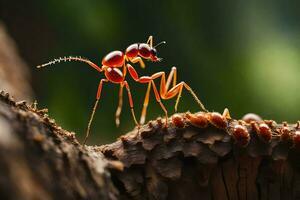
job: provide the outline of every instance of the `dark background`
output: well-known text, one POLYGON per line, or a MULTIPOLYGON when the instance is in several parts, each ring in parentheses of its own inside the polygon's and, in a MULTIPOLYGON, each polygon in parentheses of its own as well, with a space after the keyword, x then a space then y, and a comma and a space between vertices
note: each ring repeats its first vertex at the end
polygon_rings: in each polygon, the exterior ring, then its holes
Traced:
MULTIPOLYGON (((282 0, 278 1, 223 1, 219 0, 205 1, 138 1, 126 1, 76 0, 68 1, 46 0, 9 1, 0 0, 0 18, 5 24, 10 34, 16 40, 20 53, 32 70, 32 84, 40 107, 48 107, 50 115, 64 128, 75 131, 79 137, 83 137, 91 109, 94 103, 98 82, 103 76, 83 63, 62 63, 38 71, 35 66, 57 57, 68 55, 80 55, 88 58, 100 65, 103 56, 113 50, 123 50, 129 45, 136 42, 145 42, 149 35, 153 35, 155 43, 166 40, 168 44, 158 47, 159 56, 164 60, 160 63, 146 62, 146 69, 136 68, 141 75, 150 75, 159 71, 169 72, 172 66, 178 67, 178 81, 184 80, 192 87, 209 110, 222 112, 225 107, 230 109, 232 117, 239 118, 249 112, 254 112, 267 119, 295 122, 299 117, 300 86, 298 77, 300 73, 300 1, 295 0, 291 1, 282 0)), ((114 140, 117 136, 132 129, 134 124, 130 114, 126 93, 124 93, 124 102, 120 128, 115 128, 114 115, 117 106, 118 86, 113 84, 106 84, 103 89, 102 97, 93 126, 91 144, 100 144, 114 140)), ((135 103, 136 113, 139 117, 147 85, 137 84, 128 77, 135 103)), ((197 111, 199 108, 188 93, 184 92, 178 111, 197 111)), ((152 95, 147 119, 151 119, 164 115, 152 95)), ((170 113, 173 113, 175 100, 164 101, 170 113)))

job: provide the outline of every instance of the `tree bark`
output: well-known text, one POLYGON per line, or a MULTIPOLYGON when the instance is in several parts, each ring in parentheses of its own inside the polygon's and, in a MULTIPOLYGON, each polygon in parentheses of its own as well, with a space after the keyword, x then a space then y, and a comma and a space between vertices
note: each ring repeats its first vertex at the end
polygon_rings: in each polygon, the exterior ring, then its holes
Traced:
MULTIPOLYGON (((135 130, 123 136, 115 143, 94 148, 105 155, 108 159, 121 161, 125 166, 124 172, 111 172, 117 186, 123 198, 134 199, 172 199, 176 200, 193 199, 211 200, 222 199, 237 199, 244 200, 249 199, 253 200, 258 199, 264 200, 271 199, 300 199, 300 193, 299 132, 300 124, 287 125, 277 124, 272 121, 260 121, 269 125, 273 134, 270 140, 266 140, 253 126, 254 123, 246 123, 240 120, 227 119, 225 128, 210 122, 206 128, 199 128, 185 117, 188 115, 184 112, 181 116, 182 122, 170 121, 167 129, 160 119, 150 122, 139 130, 135 130), (250 132, 250 141, 247 145, 234 136, 234 126, 241 124, 250 132), (283 138, 280 131, 284 126, 289 128, 289 138, 283 138)), ((176 119, 180 115, 176 114, 176 119)))
POLYGON ((55 124, 53 120, 47 117, 46 110, 38 110, 27 105, 23 102, 16 103, 5 93, 1 91, 0 100, 0 183, 0 199, 67 199, 118 199, 118 193, 113 185, 107 168, 109 164, 104 158, 102 154, 91 151, 89 147, 84 147, 76 141, 75 134, 64 130, 55 124))
POLYGON ((115 143, 101 146, 82 146, 76 139, 75 134, 64 130, 48 117, 45 109, 40 110, 34 105, 29 106, 24 102, 15 102, 5 93, 1 91, 0 98, 0 199, 173 199, 177 200, 188 199, 299 199, 300 195, 299 152, 299 122, 288 126, 267 121, 273 133, 272 138, 266 142, 256 131, 251 124, 229 118, 225 118, 226 127, 221 127, 209 121, 206 127, 198 127, 187 118, 188 113, 178 114, 172 116, 167 129, 164 125, 164 121, 160 118, 145 125, 140 128, 120 137, 115 143), (248 144, 241 143, 234 137, 233 128, 238 124, 243 124, 249 132, 250 139, 248 144), (286 141, 281 139, 279 131, 284 127, 289 127, 289 137, 286 141), (180 123, 173 120, 182 117, 180 123))

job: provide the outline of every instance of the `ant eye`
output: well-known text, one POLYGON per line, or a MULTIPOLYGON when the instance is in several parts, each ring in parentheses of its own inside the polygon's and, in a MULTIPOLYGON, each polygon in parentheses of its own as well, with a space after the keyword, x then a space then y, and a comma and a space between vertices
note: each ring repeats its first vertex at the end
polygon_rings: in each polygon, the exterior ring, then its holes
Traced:
POLYGON ((157 56, 157 53, 156 49, 152 48, 151 51, 151 55, 153 56, 157 56))

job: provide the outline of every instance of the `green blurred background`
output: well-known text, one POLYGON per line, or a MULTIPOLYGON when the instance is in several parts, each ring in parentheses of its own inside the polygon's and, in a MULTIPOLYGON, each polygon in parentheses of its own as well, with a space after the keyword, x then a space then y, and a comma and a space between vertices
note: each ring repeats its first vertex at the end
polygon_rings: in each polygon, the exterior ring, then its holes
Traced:
MULTIPOLYGON (((9 1, 0 0, 0 17, 17 43, 21 54, 32 70, 32 82, 40 107, 49 107, 50 116, 66 129, 74 131, 82 138, 86 128, 91 109, 94 103, 98 82, 103 76, 82 63, 63 63, 40 70, 35 69, 35 66, 57 57, 67 55, 82 55, 100 65, 102 57, 112 50, 123 50, 129 45, 136 42, 145 42, 149 35, 153 35, 155 42, 166 40, 167 44, 159 47, 158 52, 163 59, 161 63, 146 62, 146 69, 136 68, 141 75, 149 75, 159 71, 169 72, 172 66, 177 66, 179 81, 183 80, 190 84, 209 110, 222 112, 225 107, 230 109, 232 117, 239 118, 249 112, 254 112, 267 119, 294 122, 299 119, 300 83, 299 85, 300 65, 300 1, 296 0, 288 1, 284 0, 272 1, 265 0, 243 1, 224 1, 220 0, 204 1, 176 1, 172 0, 158 1, 126 1, 76 0, 68 1, 46 0, 9 1)), ((131 130, 134 126, 125 92, 123 110, 120 127, 116 128, 114 120, 115 111, 117 106, 118 86, 113 84, 106 84, 103 89, 102 97, 93 126, 90 144, 99 144, 113 141, 117 136, 131 130)), ((134 98, 136 112, 139 117, 147 85, 138 84, 128 78, 134 98)), ((189 94, 185 91, 178 111, 197 111, 198 107, 189 94)), ((152 95, 147 119, 151 119, 164 115, 152 95)), ((174 99, 164 102, 171 114, 174 110, 174 99)))

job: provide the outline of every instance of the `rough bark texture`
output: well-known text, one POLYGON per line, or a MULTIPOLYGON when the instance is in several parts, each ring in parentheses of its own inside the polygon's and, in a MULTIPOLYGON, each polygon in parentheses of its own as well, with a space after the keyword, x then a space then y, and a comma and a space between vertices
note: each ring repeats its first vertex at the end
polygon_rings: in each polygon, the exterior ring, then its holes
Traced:
POLYGON ((34 107, 27 106, 24 102, 15 103, 8 96, 2 92, 0 96, 0 166, 0 199, 95 199, 117 199, 117 191, 114 187, 106 168, 109 164, 106 162, 101 153, 95 153, 88 147, 81 146, 77 141, 74 134, 64 130, 57 126, 52 119, 48 118, 44 110, 37 111, 34 107))
POLYGON ((125 166, 124 172, 112 172, 114 180, 123 198, 132 199, 173 199, 178 200, 191 199, 206 199, 210 200, 223 199, 243 199, 260 199, 264 200, 271 199, 300 199, 299 142, 297 138, 299 134, 299 122, 285 127, 289 127, 289 139, 282 141, 280 131, 284 125, 278 125, 271 121, 273 125, 270 125, 273 136, 269 141, 265 141, 255 130, 251 124, 231 119, 226 120, 226 127, 221 128, 210 122, 206 128, 200 128, 190 123, 185 114, 181 114, 184 124, 180 123, 176 126, 170 120, 168 128, 164 128, 160 119, 151 122, 140 130, 136 130, 123 136, 115 143, 94 148, 112 160, 120 160, 125 166), (238 146, 238 140, 234 139, 233 128, 238 124, 243 124, 249 132, 251 139, 246 147, 238 146))
POLYGON ((83 146, 78 143, 74 134, 64 130, 48 117, 45 110, 38 110, 35 105, 29 106, 22 102, 15 103, 3 91, 0 95, 0 199, 173 199, 177 200, 186 199, 300 199, 299 143, 297 139, 299 128, 299 122, 293 125, 288 125, 290 139, 283 141, 279 136, 279 131, 284 125, 273 124, 271 127, 273 135, 270 141, 264 141, 250 124, 232 119, 226 119, 226 127, 221 128, 210 122, 207 127, 200 128, 190 123, 185 114, 176 115, 181 116, 182 122, 169 121, 169 127, 165 129, 163 120, 159 119, 150 122, 146 125, 123 136, 112 144, 97 147, 83 146), (250 133, 251 138, 247 146, 240 146, 233 136, 233 128, 238 124, 243 124, 250 133))

